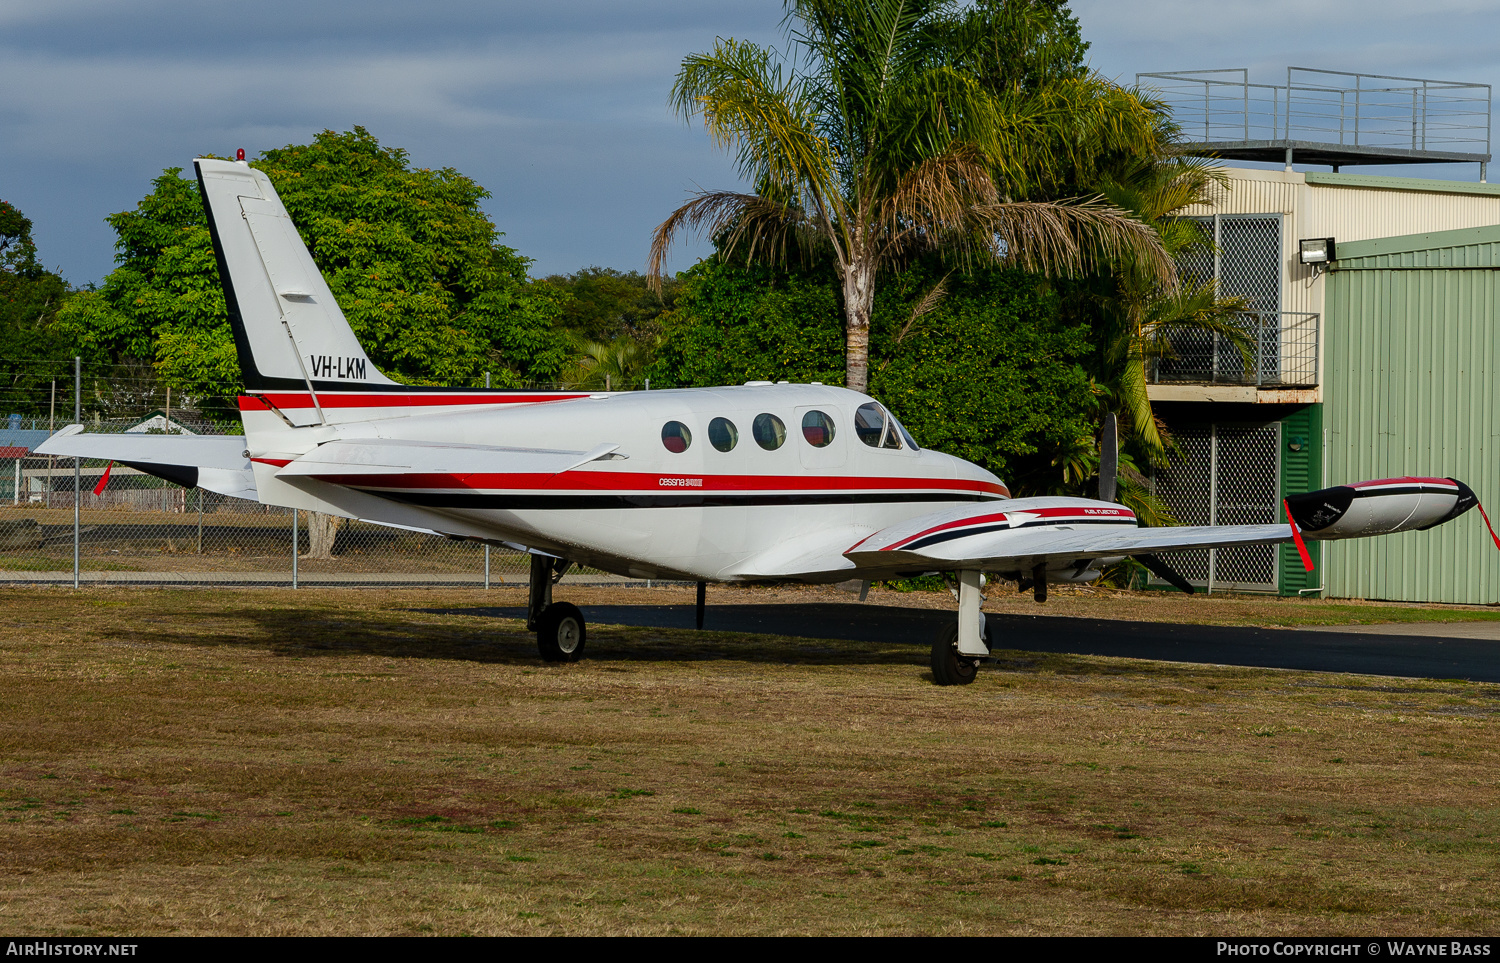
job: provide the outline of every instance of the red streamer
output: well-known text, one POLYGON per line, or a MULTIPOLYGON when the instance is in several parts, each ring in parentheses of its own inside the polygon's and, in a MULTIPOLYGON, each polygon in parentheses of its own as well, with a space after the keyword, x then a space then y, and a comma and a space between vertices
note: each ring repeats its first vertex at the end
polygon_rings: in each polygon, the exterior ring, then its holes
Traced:
POLYGON ((114 462, 110 461, 99 481, 94 488, 93 492, 95 496, 100 496, 104 491, 108 483, 114 462))
MULTIPOLYGON (((1299 530, 1291 514, 1288 502, 1284 499, 1283 503, 1287 518, 1291 528, 1294 542, 1298 550, 1306 572, 1312 572, 1314 568, 1310 555, 1299 530)), ((1500 547, 1500 540, 1497 540, 1497 547, 1500 547)))
POLYGON ((1482 505, 1476 500, 1476 505, 1479 509, 1492 538, 1496 545, 1497 549, 1500 549, 1500 537, 1497 537, 1494 529, 1482 505))

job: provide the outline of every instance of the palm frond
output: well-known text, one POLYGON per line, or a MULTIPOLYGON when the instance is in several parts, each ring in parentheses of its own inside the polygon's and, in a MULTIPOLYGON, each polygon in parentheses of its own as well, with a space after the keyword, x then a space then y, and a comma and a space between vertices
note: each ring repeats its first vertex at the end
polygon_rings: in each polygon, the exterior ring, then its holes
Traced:
MULTIPOLYGON (((906 338, 916 321, 936 308, 947 294, 947 282, 952 272, 950 272, 936 282, 914 305, 907 320, 892 341, 892 348, 898 347, 906 338)), ((882 368, 890 363, 888 357, 882 368)))
POLYGON ((784 77, 771 52, 754 44, 730 39, 719 39, 712 53, 693 55, 684 60, 669 101, 686 120, 700 115, 714 144, 735 151, 740 172, 753 182, 768 181, 783 188, 811 190, 826 198, 837 192, 833 176, 835 167, 827 139, 818 131, 818 115, 803 78, 784 77))
POLYGON ((979 152, 971 147, 961 147, 917 164, 904 172, 889 192, 882 195, 871 206, 869 221, 872 229, 872 250, 885 254, 898 252, 903 248, 970 247, 981 222, 976 222, 975 211, 998 204, 997 192, 979 152))
POLYGON ((784 262, 794 242, 802 241, 801 247, 805 250, 808 237, 817 233, 818 224, 812 220, 796 205, 752 194, 723 191, 699 192, 695 198, 672 213, 654 232, 648 262, 648 272, 654 291, 660 289, 664 261, 672 240, 682 230, 687 229, 709 234, 718 240, 722 251, 733 251, 749 260, 764 259, 784 262))
POLYGON ((998 255, 1024 269, 1055 275, 1077 275, 1090 268, 1126 258, 1146 268, 1165 289, 1176 289, 1176 270, 1152 228, 1121 209, 1098 198, 1052 202, 1004 202, 975 209, 976 217, 992 236, 998 255))

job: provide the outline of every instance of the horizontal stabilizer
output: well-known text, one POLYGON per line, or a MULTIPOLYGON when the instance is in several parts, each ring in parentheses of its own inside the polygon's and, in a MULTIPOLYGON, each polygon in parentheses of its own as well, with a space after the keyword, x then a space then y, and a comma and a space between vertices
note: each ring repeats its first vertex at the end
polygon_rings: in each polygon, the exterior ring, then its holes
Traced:
POLYGON ((213 436, 127 433, 111 434, 85 433, 83 425, 71 425, 56 433, 35 450, 39 454, 115 461, 186 487, 195 487, 237 498, 258 500, 250 461, 245 454, 245 438, 241 436, 213 436))
POLYGON ((508 447, 476 446, 376 439, 362 439, 358 441, 335 441, 324 444, 289 463, 278 472, 278 477, 311 477, 336 482, 350 476, 421 474, 533 474, 556 475, 600 459, 621 456, 614 454, 619 445, 603 444, 587 452, 508 447))

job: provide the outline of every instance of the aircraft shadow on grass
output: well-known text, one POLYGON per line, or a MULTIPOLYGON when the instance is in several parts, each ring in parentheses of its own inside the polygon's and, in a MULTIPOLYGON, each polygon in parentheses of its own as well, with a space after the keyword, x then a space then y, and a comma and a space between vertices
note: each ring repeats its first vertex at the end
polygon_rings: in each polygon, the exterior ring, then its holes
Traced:
MULTIPOLYGON (((1005 670, 1091 676, 1143 672, 1176 674, 1183 670, 1098 662, 1098 656, 1195 664, 1191 672, 1235 675, 1266 668, 1500 683, 1500 661, 1493 658, 1498 644, 1488 640, 1397 636, 991 614, 997 645, 991 665, 1005 670)), ((738 661, 781 664, 926 666, 930 639, 952 616, 939 610, 822 603, 708 606, 703 633, 694 631, 694 605, 593 605, 587 645, 590 658, 616 662, 738 661)), ((374 613, 329 614, 326 610, 247 610, 232 614, 257 628, 249 636, 194 632, 186 625, 169 639, 154 630, 152 640, 198 645, 252 646, 295 657, 374 655, 401 658, 433 658, 537 667, 523 607, 410 608, 416 614, 465 617, 465 624, 411 622, 374 613)))

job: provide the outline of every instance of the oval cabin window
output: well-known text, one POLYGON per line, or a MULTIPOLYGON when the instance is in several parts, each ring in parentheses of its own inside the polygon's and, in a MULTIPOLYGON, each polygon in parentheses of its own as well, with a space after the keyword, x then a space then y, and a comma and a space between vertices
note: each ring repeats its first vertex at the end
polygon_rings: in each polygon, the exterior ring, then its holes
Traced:
POLYGON ((672 421, 664 425, 661 436, 664 445, 670 452, 677 453, 685 452, 691 444, 691 434, 688 428, 680 422, 672 421))
POLYGON ((757 444, 764 449, 769 451, 778 449, 784 444, 786 433, 784 424, 777 416, 767 413, 763 413, 756 416, 752 426, 752 434, 757 444))
POLYGON ((811 445, 818 448, 825 447, 831 443, 834 438, 835 430, 834 422, 828 415, 821 411, 814 410, 806 413, 802 420, 802 430, 805 440, 811 445))
POLYGON ((708 428, 708 437, 712 446, 720 452, 729 452, 736 446, 738 439, 738 434, 736 426, 726 418, 717 417, 710 422, 708 428))

